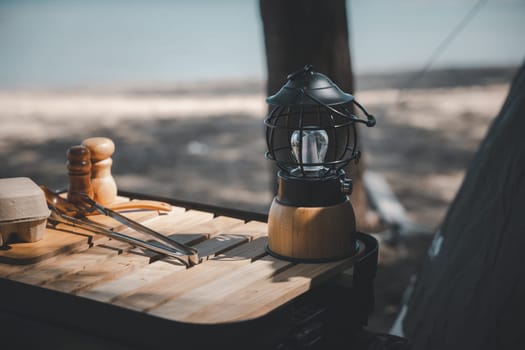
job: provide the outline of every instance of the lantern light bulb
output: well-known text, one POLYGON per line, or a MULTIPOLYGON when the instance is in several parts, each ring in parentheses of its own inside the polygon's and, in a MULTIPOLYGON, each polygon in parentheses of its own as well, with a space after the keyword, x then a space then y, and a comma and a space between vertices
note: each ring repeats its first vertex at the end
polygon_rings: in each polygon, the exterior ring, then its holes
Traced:
MULTIPOLYGON (((328 149, 328 144, 329 140, 327 132, 324 130, 295 130, 292 134, 291 139, 292 153, 297 162, 307 164, 323 163, 328 149)), ((323 165, 306 165, 302 167, 306 173, 314 174, 323 169, 324 169, 323 165)), ((295 170, 300 171, 300 167, 295 170)))

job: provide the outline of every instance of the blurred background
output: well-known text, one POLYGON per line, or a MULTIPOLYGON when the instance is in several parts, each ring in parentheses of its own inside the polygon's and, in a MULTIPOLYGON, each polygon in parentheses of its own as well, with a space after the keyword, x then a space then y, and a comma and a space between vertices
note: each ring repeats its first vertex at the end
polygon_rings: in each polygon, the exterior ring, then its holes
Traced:
MULTIPOLYGON (((264 47, 257 0, 150 0, 1 0, 0 5, 0 43, 1 47, 0 84, 1 88, 48 87, 79 87, 121 84, 167 83, 218 80, 265 80, 264 47)), ((456 24, 461 20, 478 1, 472 0, 451 1, 409 0, 388 1, 382 0, 352 0, 347 2, 354 73, 359 75, 367 73, 386 73, 417 70, 456 24)), ((522 0, 487 1, 477 15, 442 54, 434 68, 506 67, 518 65, 522 60, 525 50, 519 39, 524 30, 525 5, 522 0)))
MULTIPOLYGON (((113 172, 120 189, 265 212, 272 198, 270 166, 264 157, 265 147, 262 122, 266 112, 266 62, 259 6, 257 0, 125 0, 0 0, 0 177, 26 176, 54 188, 66 188, 65 150, 91 136, 108 136, 116 142, 113 172)), ((367 170, 383 176, 422 235, 382 253, 382 269, 378 277, 378 314, 370 328, 387 331, 398 310, 402 292, 424 248, 441 221, 462 180, 465 169, 506 96, 512 76, 525 57, 525 0, 476 1, 352 0, 346 2, 350 36, 350 47, 357 99, 379 120, 375 128, 362 131, 367 170)))

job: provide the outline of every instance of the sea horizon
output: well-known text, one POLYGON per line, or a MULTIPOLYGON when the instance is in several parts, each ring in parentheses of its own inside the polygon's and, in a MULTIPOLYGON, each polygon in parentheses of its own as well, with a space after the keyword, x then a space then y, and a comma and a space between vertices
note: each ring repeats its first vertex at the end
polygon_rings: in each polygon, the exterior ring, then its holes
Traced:
MULTIPOLYGON (((0 86, 0 93, 17 92, 87 93, 94 94, 114 93, 133 94, 138 96, 151 95, 228 95, 232 94, 245 95, 266 92, 266 78, 250 77, 243 77, 206 79, 206 78, 175 81, 160 81, 102 82, 54 85, 12 86, 0 86)), ((434 68, 421 75, 422 71, 401 71, 370 73, 353 73, 354 91, 417 89, 425 89, 509 84, 519 68, 518 64, 507 66, 465 67, 452 67, 434 68)))

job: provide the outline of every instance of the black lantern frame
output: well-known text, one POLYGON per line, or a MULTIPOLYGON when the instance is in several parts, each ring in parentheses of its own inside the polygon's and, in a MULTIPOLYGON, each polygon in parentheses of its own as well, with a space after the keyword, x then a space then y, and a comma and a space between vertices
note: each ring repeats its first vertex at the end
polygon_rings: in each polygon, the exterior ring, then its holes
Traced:
POLYGON ((278 167, 288 176, 301 178, 310 175, 304 168, 321 166, 322 170, 316 172, 315 177, 322 178, 335 175, 352 160, 358 161, 360 156, 356 128, 356 123, 362 123, 370 127, 375 125, 375 118, 371 115, 356 101, 352 95, 342 92, 331 80, 322 74, 313 71, 312 66, 308 65, 302 70, 288 76, 288 83, 275 95, 267 99, 268 104, 275 105, 265 120, 267 148, 266 158, 275 161, 278 167), (324 161, 319 163, 304 163, 301 149, 298 159, 293 155, 291 142, 292 134, 298 130, 300 134, 300 141, 299 148, 302 149, 303 133, 309 130, 324 130, 328 137, 328 147, 324 161), (367 119, 361 119, 353 113, 355 107, 362 111, 367 119))

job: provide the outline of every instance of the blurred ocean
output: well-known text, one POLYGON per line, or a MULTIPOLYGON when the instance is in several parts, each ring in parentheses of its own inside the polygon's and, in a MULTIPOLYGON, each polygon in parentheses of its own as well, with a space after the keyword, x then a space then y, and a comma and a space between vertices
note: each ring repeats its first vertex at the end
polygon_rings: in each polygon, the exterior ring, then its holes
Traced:
MULTIPOLYGON (((264 44, 257 0, 11 0, 0 0, 0 88, 91 86, 110 84, 159 83, 207 80, 253 79, 262 80, 265 75, 264 44)), ((350 40, 354 72, 359 74, 420 69, 437 46, 475 4, 478 0, 426 0, 353 0, 347 2, 351 36, 350 40)), ((525 57, 523 38, 525 31, 525 0, 492 0, 487 3, 473 20, 436 61, 436 68, 451 67, 517 66, 525 57)))

